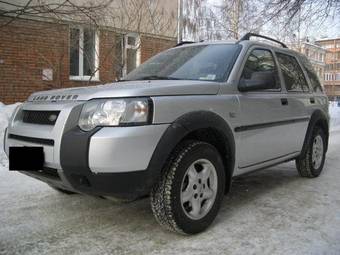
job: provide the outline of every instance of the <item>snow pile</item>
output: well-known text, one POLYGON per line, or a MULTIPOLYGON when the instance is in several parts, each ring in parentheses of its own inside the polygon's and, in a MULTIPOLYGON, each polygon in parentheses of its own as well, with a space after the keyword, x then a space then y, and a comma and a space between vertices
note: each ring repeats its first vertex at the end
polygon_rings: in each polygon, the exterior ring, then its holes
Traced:
POLYGON ((8 162, 7 163, 7 158, 3 150, 3 140, 5 128, 7 127, 9 119, 11 116, 13 112, 20 103, 17 103, 9 105, 4 105, 1 101, 0 103, 0 166, 7 166, 8 162))
POLYGON ((330 118, 331 116, 330 126, 330 130, 333 131, 340 131, 340 104, 339 106, 337 102, 330 102, 329 108, 330 118))

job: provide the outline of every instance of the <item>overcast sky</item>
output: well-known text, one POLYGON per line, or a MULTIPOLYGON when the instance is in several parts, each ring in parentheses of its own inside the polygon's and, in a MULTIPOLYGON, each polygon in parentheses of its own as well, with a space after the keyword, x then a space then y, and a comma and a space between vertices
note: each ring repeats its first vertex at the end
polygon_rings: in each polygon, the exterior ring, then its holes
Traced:
POLYGON ((321 26, 315 25, 313 26, 309 29, 310 35, 318 39, 319 39, 322 37, 334 38, 335 37, 340 37, 340 17, 329 17, 321 26))
MULTIPOLYGON (((333 16, 328 18, 326 21, 313 24, 307 27, 307 28, 302 25, 301 28, 301 37, 305 37, 307 36, 311 38, 319 39, 327 37, 328 38, 340 37, 340 17, 338 14, 337 16, 333 16)), ((209 5, 213 6, 214 5, 220 5, 223 0, 207 0, 209 5)), ((264 30, 268 33, 268 27, 264 30)))

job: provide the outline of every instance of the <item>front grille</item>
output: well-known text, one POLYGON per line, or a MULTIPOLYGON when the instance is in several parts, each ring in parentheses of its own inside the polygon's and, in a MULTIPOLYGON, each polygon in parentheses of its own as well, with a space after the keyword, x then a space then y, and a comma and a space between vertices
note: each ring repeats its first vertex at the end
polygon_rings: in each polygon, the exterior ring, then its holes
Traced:
POLYGON ((26 123, 36 124, 47 125, 53 125, 56 123, 58 116, 60 112, 58 111, 34 111, 24 110, 23 113, 23 122, 26 123))

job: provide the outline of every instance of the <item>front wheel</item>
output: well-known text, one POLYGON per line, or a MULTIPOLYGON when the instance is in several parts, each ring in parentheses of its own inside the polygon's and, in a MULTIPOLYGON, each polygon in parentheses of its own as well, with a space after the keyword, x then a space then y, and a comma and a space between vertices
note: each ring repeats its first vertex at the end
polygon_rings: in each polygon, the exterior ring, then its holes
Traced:
POLYGON ((313 178, 319 176, 323 168, 325 160, 326 148, 327 144, 326 143, 326 137, 324 131, 320 127, 316 126, 313 131, 311 138, 307 143, 307 148, 305 152, 300 157, 296 159, 296 166, 299 173, 302 177, 306 177, 313 178))
POLYGON ((202 231, 208 227, 215 218, 217 214, 224 195, 225 183, 225 175, 223 163, 220 155, 214 146, 204 142, 196 141, 184 141, 175 151, 166 167, 163 175, 160 181, 153 189, 151 193, 151 206, 156 219, 160 224, 170 230, 181 233, 190 234, 194 234, 202 231))

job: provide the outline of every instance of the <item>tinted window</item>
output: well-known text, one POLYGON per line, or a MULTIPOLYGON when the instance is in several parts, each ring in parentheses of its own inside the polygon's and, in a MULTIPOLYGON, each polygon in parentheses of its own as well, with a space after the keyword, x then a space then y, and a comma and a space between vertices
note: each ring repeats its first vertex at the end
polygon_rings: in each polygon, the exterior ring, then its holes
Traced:
POLYGON ((308 59, 304 56, 301 56, 300 58, 305 69, 310 80, 314 92, 321 92, 323 91, 318 77, 312 65, 308 59))
POLYGON ((254 74, 254 73, 259 72, 273 72, 275 76, 275 84, 273 84, 273 89, 277 89, 280 88, 280 85, 277 73, 277 69, 274 61, 273 56, 269 50, 259 49, 257 49, 252 51, 250 55, 249 55, 244 67, 241 77, 241 79, 250 80, 254 74))
POLYGON ((95 31, 93 30, 88 29, 84 29, 83 42, 83 75, 92 75, 95 70, 95 31))
POLYGON ((124 79, 127 80, 141 80, 151 78, 156 79, 160 77, 172 79, 197 80, 218 81, 222 81, 226 79, 235 59, 236 55, 239 51, 240 45, 217 44, 215 45, 201 45, 175 48, 165 51, 151 58, 127 75, 124 79))
POLYGON ((308 92, 309 88, 305 78, 302 70, 295 57, 280 53, 277 53, 278 60, 283 76, 285 83, 285 84, 287 91, 299 91, 308 92))
POLYGON ((70 31, 70 75, 73 75, 78 76, 79 74, 79 37, 80 33, 79 29, 75 29, 71 28, 70 31))

